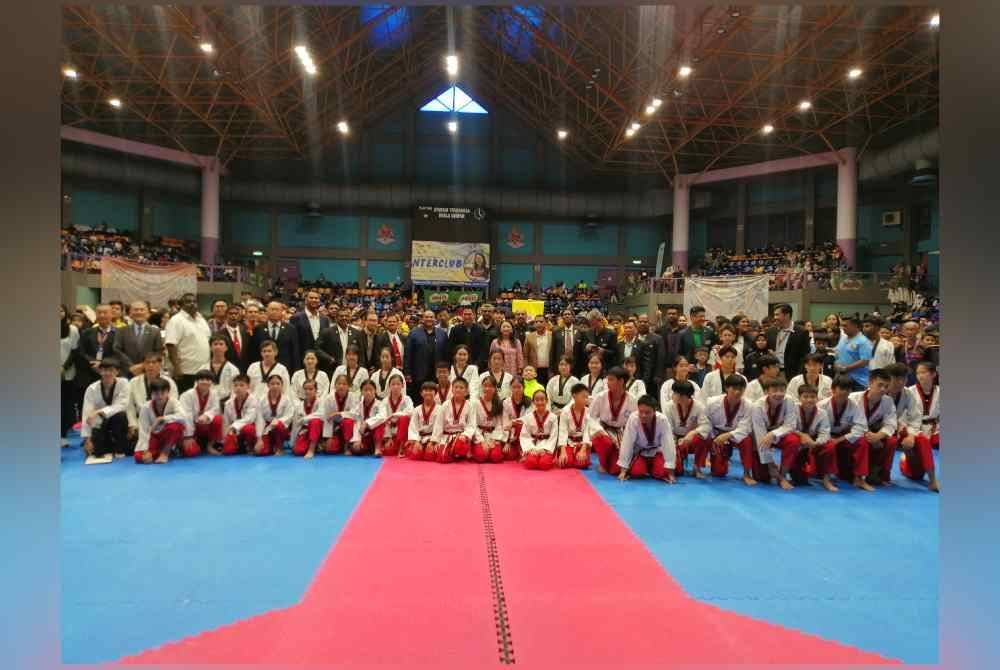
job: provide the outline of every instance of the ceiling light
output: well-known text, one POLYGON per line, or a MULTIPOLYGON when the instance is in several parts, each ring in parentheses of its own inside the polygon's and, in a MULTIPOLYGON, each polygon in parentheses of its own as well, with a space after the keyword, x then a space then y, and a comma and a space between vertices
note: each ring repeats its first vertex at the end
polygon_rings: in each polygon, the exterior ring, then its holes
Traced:
POLYGON ((930 26, 934 28, 939 27, 940 21, 940 15, 936 13, 931 18, 929 22, 930 26))
POLYGON ((349 127, 347 122, 342 120, 342 121, 338 122, 336 126, 338 131, 342 134, 347 134, 349 131, 349 127))
POLYGON ((640 130, 641 124, 638 122, 632 122, 630 126, 630 127, 633 131, 637 131, 639 128, 640 130))
POLYGON ((674 89, 673 91, 673 95, 676 99, 677 98, 681 97, 682 94, 680 90, 678 89, 674 89))
POLYGON ((625 136, 628 137, 632 137, 635 133, 636 132, 634 128, 630 127, 625 130, 625 136))
POLYGON ((457 132, 458 128, 458 124, 457 121, 449 121, 447 124, 447 128, 449 132, 453 134, 457 132))
POLYGON ((253 257, 259 257, 263 256, 263 251, 259 250, 254 250, 251 252, 253 257))
POLYGON ((568 135, 568 131, 564 129, 558 129, 557 132, 557 138, 560 140, 565 140, 568 135))
POLYGON ((646 115, 651 115, 656 111, 656 107, 650 104, 650 105, 646 106, 645 111, 646 115))
POLYGON ((446 68, 446 72, 451 76, 457 75, 459 66, 458 56, 454 54, 450 54, 445 57, 446 68))
POLYGON ((317 74, 318 71, 306 46, 302 45, 298 45, 294 49, 303 67, 308 74, 313 75, 317 74))
POLYGON ((318 71, 314 64, 310 62, 306 64, 305 63, 304 68, 307 73, 311 75, 316 75, 318 71))
POLYGON ((807 111, 812 108, 812 104, 809 100, 804 100, 799 103, 798 108, 801 111, 807 111))
POLYGON ((303 58, 308 57, 308 50, 306 46, 302 45, 298 45, 294 47, 295 54, 296 53, 300 59, 303 58))
POLYGON ((201 42, 199 47, 203 53, 210 54, 213 52, 214 48, 212 44, 208 42, 201 42))
POLYGON ((863 71, 860 67, 853 67, 848 72, 848 79, 857 79, 862 75, 863 71))
POLYGON ((67 66, 62 71, 65 77, 72 79, 78 79, 78 73, 74 68, 67 66))
POLYGON ((725 33, 726 32, 726 28, 723 26, 719 26, 717 29, 717 34, 721 35, 725 33))
POLYGON ((635 265, 641 265, 642 262, 641 259, 637 258, 633 259, 632 260, 632 264, 635 265))
POLYGON ((122 102, 119 98, 115 97, 108 99, 109 104, 113 107, 116 108, 121 108, 122 106, 122 102))
POLYGON ((678 76, 685 78, 689 76, 692 72, 692 68, 687 65, 682 65, 678 70, 678 76))
POLYGON ((651 105, 655 108, 659 108, 662 104, 662 100, 654 97, 651 102, 651 105))
POLYGON ((730 16, 734 18, 737 18, 741 16, 741 11, 737 8, 735 8, 730 11, 730 16))
POLYGON ((764 125, 762 129, 762 133, 766 135, 771 133, 775 130, 773 125, 768 123, 764 125))

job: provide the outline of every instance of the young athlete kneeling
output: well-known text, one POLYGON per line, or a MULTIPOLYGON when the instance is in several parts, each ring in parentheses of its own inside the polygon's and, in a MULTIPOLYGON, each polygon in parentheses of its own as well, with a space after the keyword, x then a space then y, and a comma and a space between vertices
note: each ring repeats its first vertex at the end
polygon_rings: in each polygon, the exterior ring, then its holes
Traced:
POLYGON ((558 463, 561 468, 574 468, 587 469, 590 465, 591 437, 592 425, 588 406, 589 400, 589 393, 586 384, 577 382, 571 389, 572 403, 568 405, 560 412, 559 429, 560 450, 558 463))
POLYGON ((366 379, 360 384, 361 394, 361 400, 357 408, 357 417, 354 434, 345 455, 362 455, 373 454, 381 458, 381 449, 384 432, 385 417, 383 407, 376 397, 376 385, 371 379, 366 379))
POLYGON ((488 376, 483 379, 479 390, 480 394, 478 400, 474 402, 476 417, 475 421, 477 428, 472 449, 472 459, 479 463, 491 462, 498 463, 504 461, 503 448, 506 442, 506 433, 503 426, 503 403, 500 397, 495 380, 488 376))
POLYGON ((623 481, 629 478, 642 478, 648 476, 665 481, 671 484, 675 483, 676 451, 673 433, 669 420, 664 414, 656 411, 655 406, 656 401, 652 396, 644 395, 637 401, 637 411, 630 416, 626 424, 617 463, 620 470, 619 479, 623 481))
POLYGON ((868 492, 875 491, 866 481, 869 470, 869 445, 864 436, 866 424, 861 408, 849 398, 854 384, 848 375, 839 375, 832 381, 832 396, 817 403, 819 409, 825 413, 829 422, 832 439, 836 452, 836 470, 839 479, 846 481, 850 479, 855 487, 868 492))
POLYGON ((691 471, 694 477, 700 479, 704 478, 703 470, 712 442, 709 438, 711 427, 704 405, 694 398, 696 391, 694 384, 688 380, 676 381, 671 387, 672 401, 660 411, 667 417, 673 430, 676 452, 676 460, 675 475, 683 476, 685 460, 689 454, 694 454, 694 465, 691 471))
POLYGON ((450 463, 457 459, 467 458, 471 453, 476 428, 474 407, 468 400, 468 384, 464 378, 458 377, 451 384, 451 398, 441 406, 435 427, 434 440, 437 445, 437 459, 439 463, 450 463))
POLYGON ((774 478, 782 489, 789 490, 795 488, 788 480, 788 475, 797 459, 801 445, 800 439, 795 431, 795 403, 786 396, 786 384, 783 378, 765 379, 761 386, 765 395, 752 405, 751 418, 754 439, 756 443, 755 480, 766 483, 774 478), (775 461, 775 450, 780 450, 780 467, 775 461))
POLYGON ((839 490, 832 481, 832 477, 836 470, 836 447, 831 439, 830 424, 826 413, 818 408, 819 390, 810 384, 801 384, 797 391, 799 401, 795 424, 795 431, 799 438, 802 447, 791 470, 792 478, 796 483, 808 483, 809 477, 822 476, 822 485, 828 492, 835 492, 839 490))
POLYGON ((267 394, 258 401, 256 431, 258 439, 254 449, 254 454, 259 456, 282 455, 285 443, 289 439, 295 411, 295 406, 291 399, 284 391, 284 380, 279 374, 273 374, 267 380, 267 394))
POLYGON ((753 445, 750 404, 742 397, 747 383, 742 376, 732 375, 724 381, 725 394, 710 399, 707 404, 706 411, 711 427, 712 444, 710 450, 712 475, 716 477, 725 477, 728 473, 730 459, 734 448, 739 450, 743 473, 742 481, 750 487, 758 484, 753 476, 755 459, 753 453, 753 445))
POLYGON ((359 400, 358 395, 350 391, 350 382, 344 373, 335 378, 334 390, 325 397, 322 402, 323 413, 325 418, 323 436, 326 440, 326 454, 339 454, 343 452, 349 442, 353 439, 357 407, 359 400))
POLYGON ((256 399, 250 396, 250 378, 246 375, 239 375, 233 379, 232 390, 232 395, 225 405, 224 412, 224 420, 226 428, 222 452, 226 455, 231 455, 250 452, 257 440, 256 425, 257 404, 256 399))
POLYGON ((397 455, 402 458, 405 454, 405 445, 407 440, 410 415, 413 409, 413 402, 404 392, 405 381, 401 373, 390 375, 388 386, 388 392, 382 403, 383 407, 382 412, 385 419, 383 424, 384 428, 381 445, 376 447, 376 454, 390 456, 397 455))
MULTIPOLYGON (((503 427, 506 434, 506 441, 503 447, 504 460, 521 460, 520 435, 527 415, 530 411, 531 405, 529 398, 524 394, 524 382, 518 377, 514 377, 509 384, 509 397, 503 401, 503 427)), ((498 386, 498 390, 502 387, 498 386)))
POLYGON ((186 418, 177 400, 170 396, 170 383, 164 379, 154 379, 149 386, 150 399, 141 409, 139 415, 138 440, 135 447, 134 458, 136 463, 144 464, 168 462, 171 449, 181 441, 185 432, 186 418))
POLYGON ((421 387, 422 404, 414 409, 411 413, 408 429, 407 456, 413 460, 423 460, 432 461, 436 460, 437 447, 434 438, 434 433, 441 407, 435 401, 437 386, 434 382, 426 381, 421 387))
POLYGON ((851 393, 850 399, 863 411, 862 417, 866 424, 866 431, 864 437, 869 447, 869 472, 868 483, 875 486, 889 486, 892 467, 898 443, 897 436, 897 420, 894 403, 886 393, 891 377, 885 370, 877 369, 870 372, 868 390, 851 393))
POLYGON ((937 370, 936 365, 929 360, 918 363, 916 372, 917 384, 905 390, 913 399, 913 409, 907 418, 905 432, 898 443, 903 452, 900 458, 900 469, 903 475, 912 480, 921 481, 927 473, 929 491, 940 492, 940 484, 936 474, 933 449, 939 448, 940 387, 936 384, 937 370))
POLYGON ((608 371, 605 380, 607 390, 594 396, 590 403, 590 414, 596 425, 592 434, 592 445, 599 458, 599 471, 614 475, 619 475, 618 457, 621 441, 629 416, 636 411, 637 405, 635 399, 626 392, 624 385, 628 375, 622 367, 615 367, 608 371))
POLYGON ((555 453, 558 437, 558 416, 548 410, 548 400, 544 390, 539 387, 532 396, 533 412, 526 419, 520 435, 520 445, 523 456, 522 462, 526 469, 550 470, 555 462, 555 453))
POLYGON ((318 398, 318 382, 315 378, 302 381, 301 387, 304 398, 296 403, 296 409, 292 433, 294 440, 292 451, 294 455, 310 459, 314 457, 316 449, 321 440, 324 420, 321 404, 318 398))
POLYGON ((223 418, 219 411, 221 406, 218 393, 213 386, 213 374, 207 369, 195 373, 195 386, 180 395, 179 402, 186 419, 186 429, 181 451, 185 457, 196 457, 204 447, 211 455, 220 455, 223 438, 223 418))

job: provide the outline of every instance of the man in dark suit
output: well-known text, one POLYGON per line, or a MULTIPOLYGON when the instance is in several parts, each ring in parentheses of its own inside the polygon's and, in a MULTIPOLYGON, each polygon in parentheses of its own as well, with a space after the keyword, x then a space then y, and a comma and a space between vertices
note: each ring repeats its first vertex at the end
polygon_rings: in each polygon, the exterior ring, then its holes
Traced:
POLYGON ((490 352, 493 341, 499 337, 499 325, 502 320, 502 314, 498 314, 492 304, 485 304, 481 307, 483 319, 481 324, 484 333, 482 347, 478 358, 476 362, 479 369, 484 371, 488 369, 488 365, 490 352))
POLYGON ((623 325, 622 338, 616 342, 616 354, 615 365, 624 365, 625 359, 631 356, 635 358, 637 367, 636 377, 641 379, 645 364, 641 343, 637 330, 636 322, 631 319, 627 319, 623 325))
POLYGON ((330 327, 330 318, 320 315, 319 311, 321 303, 320 295, 317 291, 311 290, 305 294, 305 309, 291 317, 290 322, 296 331, 299 346, 303 355, 305 351, 315 349, 316 340, 321 332, 330 327))
POLYGON ((218 332, 227 342, 227 359, 239 369, 241 374, 245 374, 250 364, 259 358, 259 350, 255 358, 253 347, 253 338, 244 325, 242 317, 242 312, 239 306, 234 305, 229 307, 227 311, 226 324, 218 332))
POLYGON ((767 331, 768 346, 774 352, 781 365, 784 376, 788 380, 802 372, 804 359, 811 351, 809 333, 802 328, 795 327, 792 321, 793 311, 792 307, 785 302, 776 306, 773 312, 774 326, 767 331))
POLYGON ((361 350, 359 334, 356 328, 350 325, 352 313, 350 307, 341 307, 336 314, 336 322, 320 333, 315 344, 315 349, 320 360, 320 366, 328 375, 332 375, 336 368, 344 362, 347 349, 355 345, 361 350))
POLYGON ((553 331, 553 348, 551 362, 553 367, 552 374, 557 374, 558 363, 563 356, 569 356, 573 362, 572 373, 577 376, 585 373, 581 372, 582 346, 578 346, 579 341, 580 329, 576 327, 574 315, 570 309, 562 312, 562 325, 553 331))
MULTIPOLYGON (((678 355, 682 355, 690 362, 694 361, 694 351, 699 347, 705 347, 709 349, 716 343, 716 337, 714 331, 707 326, 705 308, 695 305, 689 311, 689 326, 678 334, 678 355)), ((670 361, 668 365, 674 362, 670 361)))
POLYGON ((613 330, 604 326, 603 315, 596 309, 592 309, 586 316, 590 324, 590 329, 582 334, 582 346, 585 359, 584 364, 591 355, 596 353, 601 355, 603 363, 603 369, 607 371, 616 364, 616 344, 617 338, 613 330))
POLYGON ((369 311, 364 317, 364 328, 357 333, 358 344, 360 352, 359 360, 360 366, 370 370, 379 366, 379 350, 376 346, 376 342, 379 332, 378 317, 376 313, 369 311))
POLYGON ((379 353, 384 349, 388 349, 392 353, 394 367, 400 370, 404 369, 404 359, 407 338, 399 332, 400 319, 395 313, 390 313, 385 317, 383 330, 379 331, 375 337, 374 344, 377 366, 379 353))
POLYGON ((132 302, 129 313, 133 323, 117 329, 114 340, 114 353, 119 362, 121 371, 131 378, 142 373, 146 354, 154 352, 162 353, 164 348, 163 339, 159 328, 148 323, 150 311, 148 303, 142 300, 132 302))
POLYGON ((94 382, 100 379, 98 368, 101 359, 105 357, 112 358, 114 354, 114 344, 119 332, 112 325, 112 310, 109 304, 99 304, 95 309, 95 325, 81 333, 78 346, 75 351, 76 359, 76 371, 75 381, 78 386, 84 389, 94 382))
POLYGON ((462 322, 452 327, 448 340, 448 360, 453 360, 455 351, 458 346, 465 345, 469 350, 469 359, 470 363, 478 365, 482 355, 485 332, 482 326, 476 323, 474 319, 474 312, 471 307, 463 307, 461 311, 462 322))
POLYGON ((665 370, 667 363, 665 344, 663 338, 658 334, 651 331, 648 314, 640 314, 637 319, 638 336, 641 342, 642 358, 644 366, 640 368, 640 374, 649 393, 658 398, 658 390, 665 378, 665 370))
MULTIPOLYGON (((679 350, 679 336, 682 329, 679 323, 680 313, 680 309, 675 306, 670 306, 666 308, 664 315, 666 322, 656 332, 663 340, 665 353, 663 361, 663 367, 671 365, 678 354, 679 350)), ((662 370, 658 374, 663 375, 662 370)))
POLYGON ((253 348, 256 360, 260 360, 260 345, 267 340, 274 340, 278 346, 278 355, 277 360, 285 366, 290 375, 302 367, 301 355, 295 328, 282 320, 285 305, 276 301, 272 301, 266 306, 267 320, 258 326, 253 335, 253 348))
POLYGON ((445 360, 447 352, 447 334, 443 329, 435 325, 435 316, 433 311, 426 309, 423 313, 421 326, 409 333, 404 361, 404 373, 407 383, 408 392, 415 403, 420 399, 420 390, 423 383, 427 381, 434 381, 437 361, 445 360))

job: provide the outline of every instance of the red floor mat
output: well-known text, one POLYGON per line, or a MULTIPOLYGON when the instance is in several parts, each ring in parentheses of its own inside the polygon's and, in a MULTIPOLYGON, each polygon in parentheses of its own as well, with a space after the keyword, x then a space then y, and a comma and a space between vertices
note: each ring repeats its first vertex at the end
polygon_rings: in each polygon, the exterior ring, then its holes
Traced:
MULTIPOLYGON (((299 605, 242 621, 124 659, 128 663, 206 663, 325 664, 354 668, 431 666, 442 669, 499 666, 501 661, 531 668, 598 666, 661 667, 666 663, 705 662, 886 663, 886 658, 716 608, 689 598, 578 472, 526 472, 515 464, 492 466, 426 464, 387 460, 299 605)), ((714 560, 740 560, 737 552, 714 560)), ((281 570, 281 556, 275 556, 275 570, 281 570)))

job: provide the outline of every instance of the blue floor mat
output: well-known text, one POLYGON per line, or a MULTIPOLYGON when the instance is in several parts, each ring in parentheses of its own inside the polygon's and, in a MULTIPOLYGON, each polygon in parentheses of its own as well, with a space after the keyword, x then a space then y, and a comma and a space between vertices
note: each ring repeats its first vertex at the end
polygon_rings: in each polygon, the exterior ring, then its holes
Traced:
POLYGON ((937 663, 938 655, 939 496, 895 473, 893 487, 866 494, 841 481, 839 494, 828 494, 817 483, 787 493, 772 485, 744 486, 739 479, 743 472, 735 458, 727 480, 698 481, 686 476, 673 488, 653 480, 623 482, 590 469, 585 474, 602 497, 637 534, 667 571, 695 598, 734 611, 912 663, 937 663))
POLYGON ((61 487, 62 585, 61 621, 63 662, 90 663, 111 660, 298 601, 379 468, 380 460, 360 457, 318 457, 309 463, 290 455, 262 459, 246 456, 171 460, 167 465, 138 466, 129 459, 106 465, 84 466, 80 448, 62 450, 61 487))

